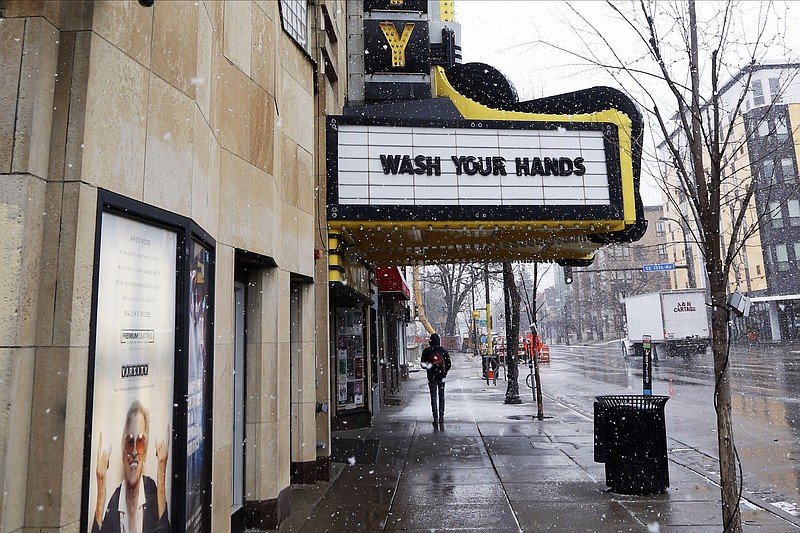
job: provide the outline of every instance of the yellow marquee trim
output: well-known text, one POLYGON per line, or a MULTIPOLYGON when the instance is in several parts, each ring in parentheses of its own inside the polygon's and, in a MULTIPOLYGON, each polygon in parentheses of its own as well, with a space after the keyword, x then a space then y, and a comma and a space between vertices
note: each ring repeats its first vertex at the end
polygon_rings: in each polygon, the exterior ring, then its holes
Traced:
POLYGON ((561 115, 518 112, 493 109, 468 98, 457 91, 449 82, 446 76, 444 68, 437 66, 434 70, 434 80, 437 97, 445 97, 450 99, 465 119, 488 120, 542 121, 550 121, 584 123, 609 123, 618 126, 623 208, 623 217, 625 224, 631 225, 636 222, 635 193, 632 170, 632 142, 631 138, 632 124, 630 117, 617 110, 611 109, 593 113, 561 115))

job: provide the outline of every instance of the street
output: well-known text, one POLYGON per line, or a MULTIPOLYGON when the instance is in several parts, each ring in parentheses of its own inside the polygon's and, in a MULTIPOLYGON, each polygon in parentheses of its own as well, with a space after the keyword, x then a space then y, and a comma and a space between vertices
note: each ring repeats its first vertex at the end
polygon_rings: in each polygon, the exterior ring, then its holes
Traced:
MULTIPOLYGON (((800 440, 798 436, 800 408, 800 349, 789 347, 734 347, 730 355, 733 417, 735 441, 742 467, 745 492, 795 516, 800 515, 800 470, 797 462, 800 457, 800 440)), ((713 398, 714 385, 711 349, 703 356, 695 356, 687 361, 680 358, 661 359, 653 368, 653 395, 671 396, 666 406, 668 446, 670 460, 718 481, 716 426, 713 398)), ((541 368, 544 397, 564 403, 591 416, 594 396, 608 394, 642 394, 642 363, 640 359, 623 357, 617 341, 589 346, 551 346, 551 363, 541 368), (559 393, 548 395, 548 385, 559 393)))

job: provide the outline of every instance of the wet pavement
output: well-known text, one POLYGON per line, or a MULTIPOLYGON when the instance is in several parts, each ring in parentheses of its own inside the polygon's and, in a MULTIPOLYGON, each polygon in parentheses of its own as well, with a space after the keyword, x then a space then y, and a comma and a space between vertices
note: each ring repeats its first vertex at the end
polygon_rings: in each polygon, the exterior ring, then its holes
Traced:
MULTIPOLYGON (((722 532, 718 486, 670 449, 669 476, 671 485, 662 495, 619 495, 606 490, 604 465, 594 462, 593 419, 584 412, 556 399, 569 391, 550 390, 545 394, 545 420, 534 419, 536 408, 522 376, 522 405, 504 405, 506 383, 500 380, 496 387, 479 378, 480 361, 467 354, 455 354, 446 389, 447 407, 443 426, 433 426, 425 372, 415 372, 403 385, 400 404, 384 406, 370 428, 334 433, 332 482, 291 487, 290 514, 278 531, 305 532, 375 532, 379 531, 496 532, 722 532)), ((744 531, 800 532, 800 520, 747 494, 741 503, 744 531)), ((569 380, 557 380, 563 388, 569 380)))

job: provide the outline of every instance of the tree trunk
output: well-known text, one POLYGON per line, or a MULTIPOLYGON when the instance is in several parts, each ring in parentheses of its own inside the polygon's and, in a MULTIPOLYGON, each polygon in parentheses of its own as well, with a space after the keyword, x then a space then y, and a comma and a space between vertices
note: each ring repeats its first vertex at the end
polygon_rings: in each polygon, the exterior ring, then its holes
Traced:
POLYGON ((728 357, 728 312, 726 308, 726 291, 720 275, 713 272, 709 275, 712 304, 712 345, 715 381, 717 385, 714 399, 717 417, 717 423, 723 523, 726 532, 741 533, 742 527, 739 509, 739 491, 732 425, 731 396, 728 357))
POLYGON ((511 318, 510 323, 510 327, 507 327, 506 340, 506 360, 508 371, 508 384, 504 403, 509 404, 522 404, 519 394, 518 373, 517 359, 518 349, 520 314, 520 304, 521 300, 514 276, 511 263, 509 262, 503 262, 503 271, 504 291, 507 302, 510 301, 510 311, 511 318))
POLYGON ((697 29, 695 0, 689 0, 688 6, 689 16, 692 102, 691 143, 692 166, 697 195, 701 224, 704 230, 703 248, 705 254, 712 308, 712 345, 716 389, 714 398, 717 420, 723 526, 725 532, 742 533, 738 496, 738 486, 732 428, 731 395, 728 368, 728 321, 726 276, 724 275, 720 217, 721 211, 721 177, 719 155, 715 150, 711 155, 711 168, 707 175, 704 159, 703 132, 701 122, 700 90, 697 29))

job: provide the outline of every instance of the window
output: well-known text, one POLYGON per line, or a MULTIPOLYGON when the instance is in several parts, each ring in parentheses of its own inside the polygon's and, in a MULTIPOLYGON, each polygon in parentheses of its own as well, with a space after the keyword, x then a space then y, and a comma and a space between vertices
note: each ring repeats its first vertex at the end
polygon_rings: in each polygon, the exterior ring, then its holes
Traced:
POLYGON ((627 246, 623 246, 621 250, 622 252, 622 257, 625 258, 630 258, 630 248, 627 246))
POLYGON ((795 182, 795 174, 794 163, 792 158, 781 158, 781 167, 783 175, 783 180, 786 182, 795 182))
MULTIPOLYGON (((289 405, 290 427, 289 454, 292 464, 300 462, 300 448, 306 445, 303 439, 303 415, 300 407, 308 400, 309 395, 315 393, 304 386, 304 381, 302 372, 303 363, 304 298, 306 285, 292 280, 289 287, 289 405)), ((299 471, 292 469, 290 476, 290 483, 297 484, 306 482, 299 471)))
POLYGON ((775 130, 778 140, 782 142, 783 141, 787 140, 788 136, 788 130, 786 122, 786 117, 781 115, 775 122, 775 130))
POLYGON ((769 203, 769 212, 772 222, 772 228, 783 228, 784 226, 780 205, 780 202, 774 201, 769 203))
POLYGON ((800 260, 800 242, 796 242, 794 244, 794 248, 795 260, 796 262, 799 258, 800 260))
POLYGON ((781 100, 779 78, 769 78, 769 82, 770 100, 780 102, 781 100))
POLYGON ((304 49, 308 49, 308 4, 307 0, 280 0, 280 9, 283 29, 304 49))
POLYGON ((764 161, 762 169, 762 176, 765 182, 774 183, 774 161, 764 161))
POLYGON ((764 137, 768 136, 769 134, 770 127, 769 126, 769 122, 765 119, 763 119, 759 122, 757 130, 759 136, 764 137))
POLYGON ((761 265, 756 265, 756 274, 760 276, 762 273, 761 269, 761 265))
POLYGON ((658 249, 658 254, 659 258, 666 258, 668 254, 667 253, 667 245, 665 244, 659 244, 658 249))
POLYGON ((756 106, 765 104, 765 100, 761 80, 752 80, 753 105, 756 106))
POLYGON ((788 211, 789 217, 789 226, 800 226, 800 201, 796 200, 789 200, 787 204, 788 211))
POLYGON ((774 246, 775 256, 775 262, 779 271, 788 271, 790 267, 788 259, 787 249, 786 244, 778 244, 774 246))
POLYGON ((665 221, 662 219, 658 219, 656 222, 656 235, 658 236, 662 236, 666 233, 665 228, 665 221))
MULTIPOLYGON (((232 380, 232 398, 233 402, 232 431, 231 478, 232 486, 231 515, 243 514, 245 481, 244 464, 245 440, 245 418, 244 414, 245 404, 245 338, 246 324, 245 285, 240 282, 235 282, 234 289, 234 350, 232 380)), ((235 531, 240 528, 231 527, 235 531)))

